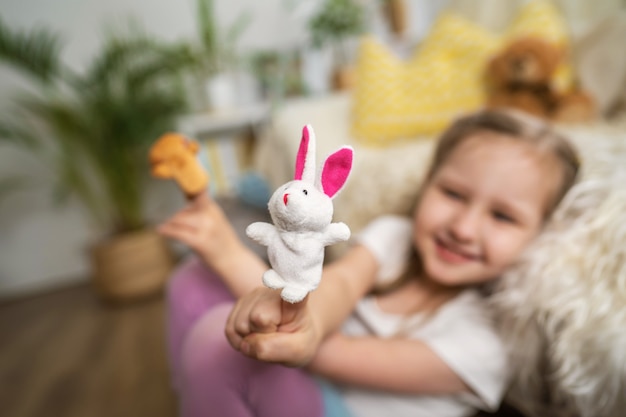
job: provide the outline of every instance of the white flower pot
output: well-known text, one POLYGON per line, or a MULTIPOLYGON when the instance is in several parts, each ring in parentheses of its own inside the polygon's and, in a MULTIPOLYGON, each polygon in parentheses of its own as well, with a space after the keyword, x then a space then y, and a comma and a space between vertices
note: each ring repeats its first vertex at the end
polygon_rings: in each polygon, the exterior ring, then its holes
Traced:
POLYGON ((207 96, 208 104, 211 110, 216 111, 231 110, 237 106, 237 94, 236 81, 232 74, 228 73, 218 73, 207 80, 205 84, 205 89, 207 96))

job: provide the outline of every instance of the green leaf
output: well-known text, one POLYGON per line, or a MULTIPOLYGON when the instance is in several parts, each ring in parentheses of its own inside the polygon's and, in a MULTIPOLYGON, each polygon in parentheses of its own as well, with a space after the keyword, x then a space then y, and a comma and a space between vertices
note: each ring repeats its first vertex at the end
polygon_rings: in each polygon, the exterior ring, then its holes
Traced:
POLYGON ((199 67, 204 76, 211 75, 223 70, 236 66, 238 63, 236 48, 237 41, 249 26, 252 20, 252 14, 247 12, 242 13, 224 30, 219 26, 215 17, 214 6, 213 0, 197 0, 197 28, 200 46, 197 54, 202 58, 199 67))
POLYGON ((60 76, 62 67, 60 59, 61 42, 59 35, 45 28, 40 28, 32 30, 28 32, 10 29, 0 17, 0 57, 4 62, 13 66, 17 69, 24 71, 40 81, 48 83, 54 80, 60 76))
POLYGON ((218 29, 215 21, 213 0, 197 0, 197 5, 198 31, 202 47, 210 66, 213 66, 214 70, 215 70, 218 46, 218 29))
POLYGON ((36 149, 40 143, 40 140, 37 134, 23 124, 27 121, 21 119, 18 115, 14 115, 17 116, 11 119, 0 120, 0 142, 10 143, 11 144, 26 149, 36 149))
POLYGON ((320 47, 328 43, 336 43, 349 36, 357 35, 363 32, 365 28, 365 12, 361 5, 353 0, 326 0, 322 8, 309 22, 309 26, 312 36, 312 42, 315 47, 320 47))

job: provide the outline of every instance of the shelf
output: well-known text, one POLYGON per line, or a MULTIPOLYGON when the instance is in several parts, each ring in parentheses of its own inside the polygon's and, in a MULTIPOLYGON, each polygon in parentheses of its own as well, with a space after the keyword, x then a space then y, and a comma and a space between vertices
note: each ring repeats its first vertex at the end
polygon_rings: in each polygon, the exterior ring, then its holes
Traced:
POLYGON ((178 123, 178 130, 182 133, 190 137, 195 138, 205 135, 210 135, 249 128, 254 130, 268 120, 271 113, 271 107, 267 102, 255 105, 229 110, 199 113, 188 115, 181 117, 178 123))

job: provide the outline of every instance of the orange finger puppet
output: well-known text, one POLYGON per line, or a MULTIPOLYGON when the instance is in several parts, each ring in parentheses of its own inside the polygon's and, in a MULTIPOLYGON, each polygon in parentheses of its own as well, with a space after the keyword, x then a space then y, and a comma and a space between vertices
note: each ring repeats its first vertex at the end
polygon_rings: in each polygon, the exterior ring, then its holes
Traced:
POLYGON ((187 197, 191 198, 199 194, 205 190, 208 185, 209 177, 197 158, 199 147, 198 143, 178 133, 166 133, 159 138, 152 146, 149 153, 149 157, 152 175, 158 178, 169 179, 174 179, 183 191, 187 197))

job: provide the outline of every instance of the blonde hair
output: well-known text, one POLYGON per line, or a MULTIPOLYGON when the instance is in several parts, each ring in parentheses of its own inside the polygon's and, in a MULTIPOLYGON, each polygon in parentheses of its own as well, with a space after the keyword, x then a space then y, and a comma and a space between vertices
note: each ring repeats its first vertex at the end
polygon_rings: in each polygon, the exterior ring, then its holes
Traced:
MULTIPOLYGON (((457 147, 469 138, 482 133, 492 133, 496 135, 484 135, 486 141, 497 136, 502 136, 527 143, 535 147, 539 152, 553 156, 559 165, 560 179, 558 186, 544 212, 544 222, 548 219, 561 200, 577 180, 580 164, 577 152, 571 143, 564 137, 554 130, 548 123, 527 114, 510 110, 484 110, 458 119, 440 136, 424 180, 421 186, 413 210, 418 208, 422 192, 457 147)), ((374 293, 385 293, 397 288, 416 276, 421 271, 421 264, 418 253, 414 250, 405 272, 395 280, 387 285, 375 289, 374 293)), ((429 308, 425 306, 426 313, 433 313, 436 308, 429 308)))

